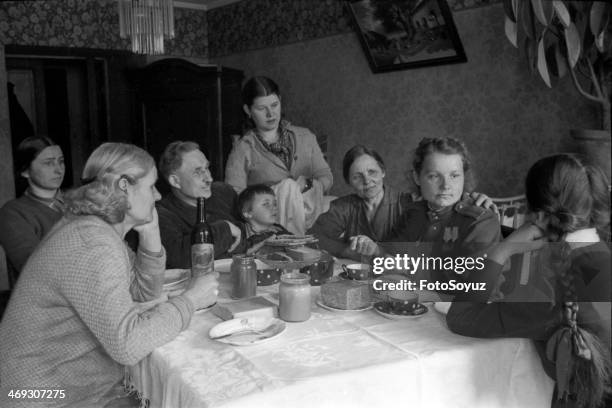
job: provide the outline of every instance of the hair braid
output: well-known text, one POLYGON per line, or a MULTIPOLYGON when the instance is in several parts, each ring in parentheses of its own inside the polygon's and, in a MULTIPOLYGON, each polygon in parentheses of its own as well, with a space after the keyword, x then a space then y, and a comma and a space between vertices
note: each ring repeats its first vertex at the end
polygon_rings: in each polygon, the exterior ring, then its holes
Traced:
POLYGON ((578 407, 596 407, 600 405, 606 393, 611 391, 610 383, 612 372, 609 348, 597 336, 578 325, 579 300, 576 285, 578 279, 572 266, 571 248, 565 240, 566 234, 582 229, 596 227, 609 223, 609 194, 605 177, 601 171, 591 166, 585 165, 574 155, 562 154, 542 159, 532 166, 526 179, 526 195, 530 210, 544 213, 549 221, 544 231, 549 240, 556 243, 552 245, 551 253, 553 270, 556 271, 557 305, 562 318, 561 324, 548 341, 546 352, 548 358, 555 363, 558 397, 564 399, 570 397, 578 407))

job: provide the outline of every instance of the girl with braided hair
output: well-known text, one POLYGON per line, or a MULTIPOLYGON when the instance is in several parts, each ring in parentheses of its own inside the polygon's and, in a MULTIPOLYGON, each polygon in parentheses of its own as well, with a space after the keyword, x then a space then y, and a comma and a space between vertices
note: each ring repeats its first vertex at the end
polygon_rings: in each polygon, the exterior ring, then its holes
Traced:
POLYGON ((599 169, 586 165, 576 156, 569 154, 560 154, 539 160, 529 170, 525 184, 527 201, 532 221, 520 228, 489 252, 483 271, 474 270, 469 279, 474 282, 486 282, 487 291, 456 295, 447 315, 449 329, 459 334, 475 337, 521 337, 533 339, 547 374, 556 381, 552 407, 594 407, 603 406, 611 391, 610 331, 611 263, 610 247, 600 240, 597 230, 609 225, 609 193, 606 178, 599 169), (487 302, 507 259, 516 267, 517 257, 534 250, 530 267, 538 273, 532 273, 531 285, 540 286, 540 293, 549 293, 548 299, 522 298, 518 301, 509 301, 487 302))

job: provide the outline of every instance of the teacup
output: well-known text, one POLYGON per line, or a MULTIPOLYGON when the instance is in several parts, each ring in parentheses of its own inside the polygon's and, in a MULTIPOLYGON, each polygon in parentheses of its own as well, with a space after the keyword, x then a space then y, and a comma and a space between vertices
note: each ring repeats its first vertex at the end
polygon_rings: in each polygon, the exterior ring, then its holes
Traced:
POLYGON ((316 262, 308 266, 301 268, 300 272, 310 275, 310 282, 311 286, 319 286, 330 278, 333 274, 334 262, 334 258, 328 253, 322 250, 320 259, 316 262))
POLYGON ((366 264, 357 264, 351 264, 347 265, 342 263, 342 268, 348 277, 355 280, 366 280, 369 278, 370 270, 370 265, 366 264))
POLYGON ((401 313, 410 312, 414 311, 418 304, 419 296, 417 292, 409 290, 393 290, 385 292, 387 298, 386 302, 390 307, 391 310, 397 313, 401 313))

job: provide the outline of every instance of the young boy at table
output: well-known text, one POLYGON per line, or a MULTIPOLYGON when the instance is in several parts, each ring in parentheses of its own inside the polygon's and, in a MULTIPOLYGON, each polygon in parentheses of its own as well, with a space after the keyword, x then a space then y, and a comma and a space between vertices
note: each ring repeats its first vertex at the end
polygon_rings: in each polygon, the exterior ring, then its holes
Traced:
POLYGON ((274 235, 293 235, 285 228, 276 222, 278 210, 277 207, 277 201, 273 190, 268 186, 261 184, 257 184, 248 187, 239 194, 237 202, 238 211, 244 222, 244 227, 243 236, 245 237, 243 249, 248 252, 252 252, 257 247, 255 246, 274 235))

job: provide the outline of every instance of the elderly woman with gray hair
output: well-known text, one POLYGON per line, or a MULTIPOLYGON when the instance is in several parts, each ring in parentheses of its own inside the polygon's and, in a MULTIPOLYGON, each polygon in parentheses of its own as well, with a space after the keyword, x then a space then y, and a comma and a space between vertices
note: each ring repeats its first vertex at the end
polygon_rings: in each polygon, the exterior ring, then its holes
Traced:
MULTIPOLYGON (((23 271, 0 326, 0 376, 4 389, 39 388, 66 390, 64 398, 54 399, 54 406, 112 407, 138 403, 126 394, 123 387, 124 366, 135 364, 157 347, 173 339, 188 326, 195 310, 214 303, 218 292, 216 274, 194 280, 183 294, 151 306, 139 303, 159 298, 162 292, 165 252, 161 243, 155 202, 161 197, 155 187, 157 172, 153 160, 149 154, 136 146, 118 143, 106 143, 95 150, 85 165, 82 186, 66 194, 67 212, 32 255, 23 271), (135 254, 123 242, 124 236, 132 228, 139 234, 139 248, 135 254)), ((8 406, 26 401, 6 400, 8 406)))

